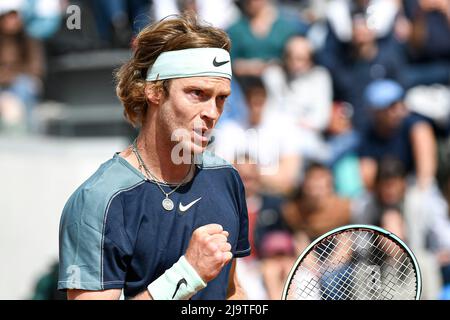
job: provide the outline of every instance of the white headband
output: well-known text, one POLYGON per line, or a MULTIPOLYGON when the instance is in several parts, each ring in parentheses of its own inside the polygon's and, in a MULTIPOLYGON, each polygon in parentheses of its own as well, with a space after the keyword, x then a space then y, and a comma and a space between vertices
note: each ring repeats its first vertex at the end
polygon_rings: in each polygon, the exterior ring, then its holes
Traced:
POLYGON ((232 75, 231 66, 231 60, 228 51, 220 48, 193 48, 180 50, 164 52, 160 54, 147 74, 146 80, 151 81, 178 78, 202 76, 209 76, 224 77, 230 79, 232 75))

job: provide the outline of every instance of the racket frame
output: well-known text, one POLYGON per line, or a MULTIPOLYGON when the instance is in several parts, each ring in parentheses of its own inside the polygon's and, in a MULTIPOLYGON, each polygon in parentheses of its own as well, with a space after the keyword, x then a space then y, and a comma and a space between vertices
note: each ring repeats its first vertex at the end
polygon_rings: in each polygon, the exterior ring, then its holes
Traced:
POLYGON ((360 224, 350 224, 352 225, 347 225, 336 228, 320 236, 313 241, 308 246, 301 254, 297 259, 293 265, 291 269, 287 279, 285 283, 282 295, 282 300, 286 300, 290 283, 292 278, 294 274, 297 269, 297 267, 307 254, 320 242, 324 239, 329 237, 336 233, 340 233, 346 230, 353 229, 362 229, 374 231, 378 232, 391 239, 403 248, 410 256, 413 264, 416 271, 417 279, 417 287, 415 300, 419 300, 421 295, 422 289, 422 280, 420 268, 416 258, 413 252, 409 248, 399 237, 392 233, 384 229, 377 226, 360 224))

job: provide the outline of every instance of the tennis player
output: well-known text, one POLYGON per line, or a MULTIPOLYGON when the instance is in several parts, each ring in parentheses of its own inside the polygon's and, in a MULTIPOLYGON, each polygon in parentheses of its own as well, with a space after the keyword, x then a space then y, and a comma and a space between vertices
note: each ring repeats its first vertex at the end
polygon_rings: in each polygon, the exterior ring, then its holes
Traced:
POLYGON ((124 106, 127 119, 141 130, 133 144, 107 161, 73 193, 64 208, 60 225, 60 263, 58 289, 67 290, 69 299, 119 299, 122 291, 126 299, 241 299, 246 298, 235 275, 235 258, 249 255, 248 221, 243 184, 236 170, 229 164, 205 150, 208 143, 207 135, 215 125, 222 112, 226 98, 230 95, 231 64, 229 52, 231 44, 227 35, 221 30, 202 24, 189 14, 160 21, 142 30, 135 40, 133 57, 117 72, 117 93, 124 106))

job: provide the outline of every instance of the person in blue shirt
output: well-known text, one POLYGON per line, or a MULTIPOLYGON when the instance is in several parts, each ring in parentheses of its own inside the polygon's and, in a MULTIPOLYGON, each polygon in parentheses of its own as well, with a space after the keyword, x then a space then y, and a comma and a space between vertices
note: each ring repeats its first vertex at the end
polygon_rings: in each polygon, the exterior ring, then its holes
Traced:
POLYGON ((397 81, 386 79, 372 81, 364 90, 364 96, 366 111, 372 116, 371 121, 362 135, 360 142, 359 153, 361 160, 361 172, 364 183, 368 189, 372 189, 377 170, 377 162, 387 156, 395 157, 403 163, 408 175, 414 178, 415 184, 424 189, 434 184, 437 167, 437 160, 436 156, 437 150, 436 141, 432 127, 424 117, 408 111, 403 101, 405 91, 397 81))
POLYGON ((60 225, 60 263, 58 289, 67 290, 69 299, 119 299, 122 291, 126 299, 241 299, 245 297, 235 273, 236 259, 250 254, 248 235, 248 218, 243 184, 237 171, 228 163, 205 150, 209 141, 208 136, 222 112, 225 101, 229 95, 231 74, 230 41, 225 32, 202 24, 189 14, 163 20, 142 30, 136 38, 132 57, 117 73, 117 93, 124 106, 127 119, 141 130, 133 144, 100 166, 98 170, 74 192, 64 207, 60 225))

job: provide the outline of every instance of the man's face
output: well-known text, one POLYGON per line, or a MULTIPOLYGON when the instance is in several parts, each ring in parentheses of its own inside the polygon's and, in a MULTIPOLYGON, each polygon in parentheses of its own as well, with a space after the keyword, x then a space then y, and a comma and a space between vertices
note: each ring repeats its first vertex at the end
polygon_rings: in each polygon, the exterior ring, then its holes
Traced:
POLYGON ((375 32, 371 29, 368 27, 367 22, 364 17, 360 16, 356 16, 358 17, 355 17, 352 23, 353 28, 352 41, 353 44, 358 47, 359 46, 366 45, 375 42, 376 38, 375 32))
POLYGON ((246 196, 251 196, 257 193, 259 189, 259 169, 257 163, 251 163, 250 159, 245 159, 245 161, 241 161, 235 164, 235 168, 237 169, 243 182, 246 192, 246 196))
POLYGON ((1 32, 7 35, 15 35, 19 33, 22 29, 23 25, 21 18, 17 12, 14 11, 0 16, 0 28, 1 32))
POLYGON ((334 193, 333 180, 331 173, 325 169, 320 169, 316 168, 307 173, 303 185, 303 190, 305 195, 311 199, 315 199, 317 200, 325 198, 333 194, 334 193))
POLYGON ((244 9, 247 15, 248 15, 251 17, 255 16, 256 15, 268 4, 268 1, 266 0, 245 0, 244 3, 244 9))
POLYGON ((214 127, 223 111, 225 102, 231 91, 230 86, 230 80, 219 77, 193 77, 187 78, 173 79, 170 84, 169 95, 166 97, 161 97, 157 119, 157 134, 161 133, 161 138, 166 139, 171 139, 175 145, 181 143, 181 147, 191 153, 198 154, 204 151, 208 143, 209 138, 207 136, 214 127))
POLYGON ((307 39, 299 37, 296 37, 289 41, 286 47, 286 66, 289 73, 293 75, 297 75, 302 74, 310 70, 312 63, 311 57, 312 55, 312 49, 307 39))
POLYGON ((400 101, 393 104, 389 107, 383 110, 375 111, 375 119, 376 123, 384 129, 388 130, 392 130, 399 127, 404 118, 407 114, 407 110, 404 104, 400 101))
POLYGON ((246 102, 248 107, 249 113, 249 120, 250 124, 256 126, 260 124, 262 119, 264 109, 267 97, 264 89, 260 88, 251 88, 246 94, 246 102))

